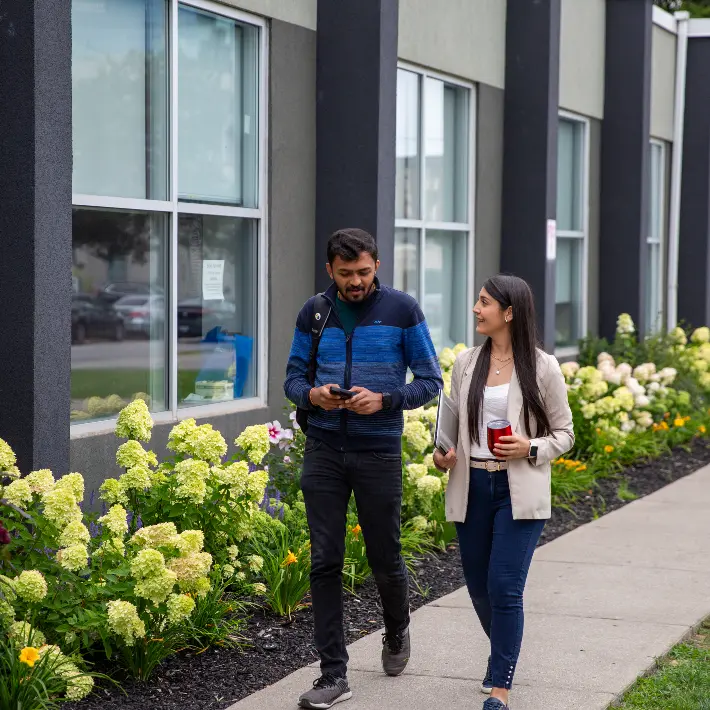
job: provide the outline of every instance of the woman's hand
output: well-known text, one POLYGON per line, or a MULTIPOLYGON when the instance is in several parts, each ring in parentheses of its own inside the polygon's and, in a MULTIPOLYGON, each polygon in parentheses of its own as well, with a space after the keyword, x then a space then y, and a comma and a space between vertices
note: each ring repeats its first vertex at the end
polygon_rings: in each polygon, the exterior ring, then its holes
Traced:
POLYGON ((530 450, 530 441, 524 437, 516 435, 510 436, 501 436, 494 449, 494 453, 497 458, 506 460, 527 458, 530 450))
POLYGON ((450 470, 456 465, 457 461, 456 452, 454 448, 450 448, 448 452, 444 454, 437 448, 434 452, 433 457, 435 465, 440 469, 450 470))

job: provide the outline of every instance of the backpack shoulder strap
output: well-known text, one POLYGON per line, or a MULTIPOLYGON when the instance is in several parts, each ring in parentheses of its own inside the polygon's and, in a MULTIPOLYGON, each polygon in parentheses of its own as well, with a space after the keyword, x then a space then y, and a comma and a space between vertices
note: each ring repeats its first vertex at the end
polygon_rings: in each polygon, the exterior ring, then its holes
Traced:
POLYGON ((311 327, 311 348, 309 356, 308 373, 308 380, 311 385, 315 384, 317 364, 317 353, 320 340, 330 315, 332 308, 323 293, 318 293, 315 298, 311 327))

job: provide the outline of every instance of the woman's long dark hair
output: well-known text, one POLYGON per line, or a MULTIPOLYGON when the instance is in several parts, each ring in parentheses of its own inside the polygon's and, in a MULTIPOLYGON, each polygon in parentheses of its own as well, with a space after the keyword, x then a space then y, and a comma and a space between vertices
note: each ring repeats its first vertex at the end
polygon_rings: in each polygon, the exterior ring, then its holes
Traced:
MULTIPOLYGON (((522 391, 524 419, 525 427, 528 437, 532 436, 530 424, 531 414, 537 423, 537 436, 545 436, 551 433, 549 419, 543 405, 542 398, 537 381, 537 330, 533 294, 527 282, 520 278, 512 275, 500 274, 487 280, 483 286, 490 296, 498 302, 502 310, 512 307, 511 337, 515 371, 522 391)), ((479 431, 482 415, 484 392, 489 372, 491 353, 491 339, 487 338, 481 349, 475 368, 468 397, 469 430, 471 438, 480 446, 479 431)))

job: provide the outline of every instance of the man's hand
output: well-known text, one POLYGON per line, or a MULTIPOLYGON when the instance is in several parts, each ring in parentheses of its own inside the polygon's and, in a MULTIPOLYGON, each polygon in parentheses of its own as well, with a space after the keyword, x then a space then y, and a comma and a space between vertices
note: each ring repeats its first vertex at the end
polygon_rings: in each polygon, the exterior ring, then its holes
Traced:
POLYGON ((527 458, 530 450, 530 441, 524 437, 516 435, 510 436, 501 436, 498 443, 494 449, 494 453, 497 458, 506 460, 527 458))
POLYGON ((349 389, 357 394, 350 399, 341 400, 343 408, 360 415, 370 415, 382 410, 383 402, 383 397, 381 393, 375 393, 361 387, 352 387, 349 389))
POLYGON ((330 387, 339 387, 339 385, 328 384, 321 387, 311 389, 309 395, 310 403, 327 411, 331 411, 343 408, 345 400, 338 396, 331 394, 330 387))

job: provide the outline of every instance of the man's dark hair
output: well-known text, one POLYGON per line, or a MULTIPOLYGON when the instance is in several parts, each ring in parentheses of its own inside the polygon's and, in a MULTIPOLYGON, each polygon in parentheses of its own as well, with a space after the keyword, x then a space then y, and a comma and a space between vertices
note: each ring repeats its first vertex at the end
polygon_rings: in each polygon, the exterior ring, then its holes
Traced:
POLYGON ((375 262, 378 260, 378 250, 376 242, 372 235, 364 230, 357 228, 348 228, 335 231, 328 240, 327 252, 328 262, 332 265, 336 256, 340 256, 344 261, 356 261, 362 253, 366 253, 370 254, 375 262))

